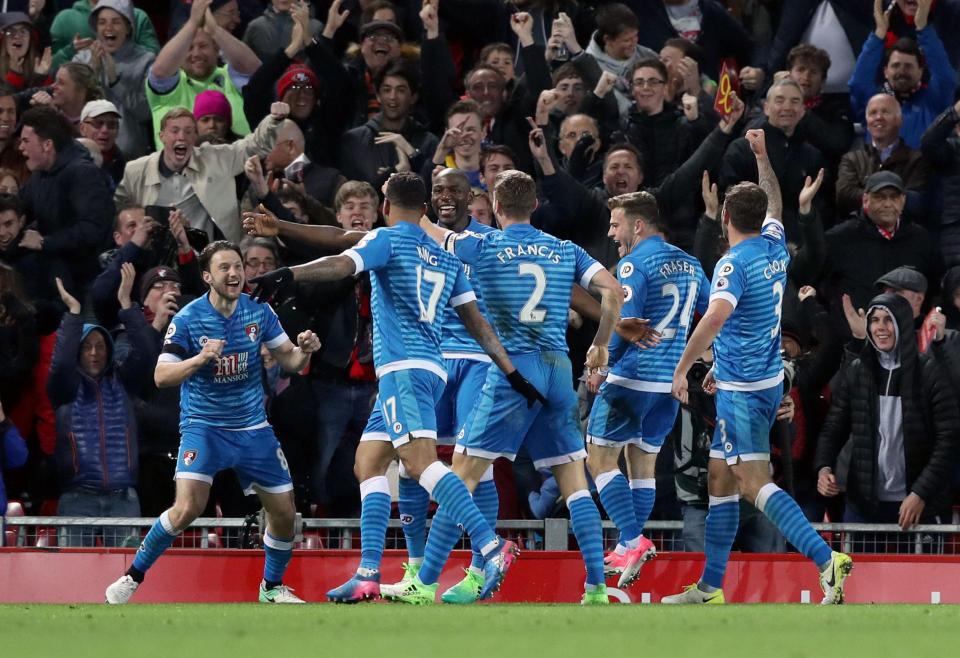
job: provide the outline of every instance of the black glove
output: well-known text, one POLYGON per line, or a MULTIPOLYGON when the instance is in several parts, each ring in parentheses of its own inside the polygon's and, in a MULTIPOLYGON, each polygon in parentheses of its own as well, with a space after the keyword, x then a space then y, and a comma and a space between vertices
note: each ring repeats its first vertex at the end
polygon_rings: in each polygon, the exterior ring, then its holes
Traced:
POLYGON ((539 391, 527 380, 523 376, 517 369, 506 375, 507 379, 513 389, 526 398, 528 409, 532 407, 538 401, 545 406, 548 402, 539 391))
POLYGON ((249 280, 249 284, 252 288, 251 297, 256 301, 263 303, 269 303, 276 295, 279 292, 288 286, 293 282, 294 278, 293 271, 289 268, 285 267, 267 273, 249 280))

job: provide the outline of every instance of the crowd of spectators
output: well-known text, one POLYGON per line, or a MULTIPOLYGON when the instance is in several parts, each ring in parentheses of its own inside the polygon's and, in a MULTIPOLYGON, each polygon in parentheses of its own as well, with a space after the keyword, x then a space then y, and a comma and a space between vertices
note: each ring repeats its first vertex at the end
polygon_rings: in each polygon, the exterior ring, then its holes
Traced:
MULTIPOLYGON (((466 172, 472 191, 435 189, 432 216, 445 207, 494 223, 488 191, 497 172, 517 167, 535 176, 541 200, 532 224, 580 245, 609 268, 619 259, 608 234, 608 198, 643 189, 655 194, 672 242, 698 257, 709 274, 726 245, 716 215, 728 186, 758 177, 744 130, 761 127, 783 195, 784 219, 792 256, 781 318, 789 387, 772 437, 774 473, 814 521, 950 522, 960 459, 960 100, 960 0, 322 0, 154 0, 136 8, 130 0, 9 0, 0 28, 0 515, 7 497, 22 501, 28 512, 83 516, 153 516, 170 504, 178 436, 178 390, 156 388, 151 372, 172 315, 205 292, 196 254, 212 239, 241 243, 247 278, 321 256, 297 227, 323 224, 364 231, 381 224, 379 188, 394 171, 418 171, 427 181, 448 166, 466 172), (277 236, 245 235, 241 214, 256 208, 285 220, 277 236)), ((312 328, 323 344, 305 371, 288 377, 265 356, 262 377, 271 421, 290 461, 299 511, 318 516, 350 516, 360 509, 352 457, 375 396, 369 279, 362 275, 333 285, 303 285, 273 302, 288 335, 312 328)), ((657 465, 659 519, 684 519, 687 547, 701 548, 712 399, 694 390, 657 465)), ((554 485, 521 456, 514 465, 498 465, 502 517, 561 514, 554 485)), ((207 515, 241 516, 253 512, 230 472, 217 477, 207 515)), ((782 551, 783 541, 758 518, 744 517, 742 547, 782 551)), ((572 313, 568 340, 575 367, 582 364, 591 322, 572 313)), ((93 538, 65 536, 60 541, 87 545, 93 538)))

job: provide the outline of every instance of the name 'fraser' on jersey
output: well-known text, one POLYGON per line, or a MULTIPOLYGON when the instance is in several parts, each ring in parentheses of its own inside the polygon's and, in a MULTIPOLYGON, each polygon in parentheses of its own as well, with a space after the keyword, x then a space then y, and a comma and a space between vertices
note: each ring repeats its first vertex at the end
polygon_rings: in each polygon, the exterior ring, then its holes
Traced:
POLYGON ((783 379, 783 366, 781 354, 781 313, 790 257, 787 250, 783 226, 778 219, 766 218, 760 235, 740 242, 718 261, 713 277, 710 299, 724 299, 735 307, 714 342, 715 374, 718 388, 729 390, 762 390, 780 384, 783 379))
POLYGON ((651 349, 639 349, 623 340, 615 334, 611 349, 612 369, 606 381, 640 391, 669 393, 674 371, 684 349, 695 312, 704 313, 709 299, 709 283, 697 259, 655 235, 644 240, 618 263, 617 276, 624 292, 623 317, 649 318, 653 328, 661 334, 661 342, 651 349))
POLYGON ((496 329, 505 348, 511 354, 542 351, 567 351, 566 336, 567 318, 573 284, 588 286, 593 276, 602 266, 574 243, 556 238, 527 224, 513 224, 501 231, 493 231, 483 234, 465 232, 448 238, 447 247, 461 260, 474 268, 484 296, 489 320, 496 329))
POLYGON ((444 251, 418 226, 405 222, 401 222, 391 227, 372 230, 359 244, 343 253, 354 261, 357 272, 371 271, 374 361, 378 378, 393 371, 415 368, 430 370, 446 381, 446 370, 440 352, 442 318, 448 306, 455 306, 475 300, 474 293, 459 261, 444 251))

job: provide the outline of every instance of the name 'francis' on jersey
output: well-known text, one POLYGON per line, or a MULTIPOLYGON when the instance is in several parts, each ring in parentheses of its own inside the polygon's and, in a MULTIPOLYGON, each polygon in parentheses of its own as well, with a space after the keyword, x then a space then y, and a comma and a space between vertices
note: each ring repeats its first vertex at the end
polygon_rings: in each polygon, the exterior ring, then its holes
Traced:
POLYGON ((423 369, 435 373, 446 382, 446 370, 440 351, 442 319, 446 309, 474 301, 476 297, 459 261, 441 249, 420 227, 407 222, 400 222, 392 227, 373 229, 356 246, 343 252, 356 264, 356 274, 368 270, 371 274, 371 306, 373 318, 374 362, 378 378, 390 372, 407 369, 423 369))
POLYGON ((725 390, 756 391, 780 385, 783 379, 783 366, 781 354, 781 314, 789 261, 783 225, 778 219, 766 218, 759 236, 742 241, 728 251, 717 263, 712 282, 710 300, 723 299, 734 305, 734 309, 714 341, 715 377, 718 388, 725 390))
POLYGON ((505 349, 512 354, 547 351, 567 352, 566 333, 568 312, 573 285, 578 283, 586 289, 595 274, 604 268, 580 247, 570 241, 558 239, 527 224, 513 224, 501 231, 495 230, 482 235, 467 232, 447 236, 446 247, 465 263, 473 267, 483 293, 489 320, 496 330, 505 349))
POLYGON ((624 292, 624 305, 621 313, 622 317, 648 318, 654 329, 660 333, 661 341, 654 348, 640 349, 615 335, 610 352, 613 365, 607 379, 609 383, 645 392, 670 393, 673 374, 685 347, 695 311, 701 313, 705 312, 709 298, 709 283, 697 259, 655 235, 641 242, 618 263, 617 276, 624 292))

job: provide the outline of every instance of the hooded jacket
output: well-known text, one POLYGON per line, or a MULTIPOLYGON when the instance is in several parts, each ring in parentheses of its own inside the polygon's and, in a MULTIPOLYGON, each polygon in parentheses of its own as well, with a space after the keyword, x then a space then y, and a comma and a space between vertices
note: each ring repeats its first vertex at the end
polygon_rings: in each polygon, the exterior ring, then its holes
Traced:
POLYGON ((56 414, 57 441, 55 453, 62 492, 81 487, 102 491, 107 491, 137 486, 138 440, 132 398, 152 374, 152 366, 159 353, 141 309, 134 306, 120 312, 119 316, 129 333, 131 349, 125 361, 119 364, 114 362, 114 344, 107 331, 99 325, 83 324, 79 315, 65 314, 61 323, 47 384, 47 391, 56 414), (92 378, 80 368, 79 359, 82 341, 94 331, 102 332, 108 348, 107 365, 98 377, 92 378))
MULTIPOLYGON (((145 47, 136 43, 133 37, 135 21, 134 8, 129 0, 100 0, 89 17, 89 23, 94 32, 98 14, 105 9, 110 9, 118 13, 126 19, 130 32, 126 40, 112 56, 116 66, 117 78, 113 84, 108 83, 105 70, 100 69, 99 78, 106 99, 114 103, 121 112, 120 130, 117 137, 117 146, 126 159, 134 159, 147 154, 152 150, 151 110, 144 92, 144 84, 156 54, 145 47)), ((92 51, 85 49, 74 56, 73 60, 90 65, 92 51)))
MULTIPOLYGON (((53 54, 53 69, 70 60, 77 54, 73 47, 73 39, 76 34, 85 39, 96 36, 89 23, 89 18, 93 8, 89 0, 77 0, 72 7, 58 12, 50 28, 53 54)), ((161 48, 153 25, 145 11, 139 8, 133 8, 134 28, 130 36, 133 41, 154 53, 158 53, 161 48)))
POLYGON ((931 355, 918 355, 911 308, 904 298, 887 293, 875 297, 870 301, 871 316, 878 307, 888 311, 896 320, 897 342, 891 353, 880 352, 871 341, 866 342, 859 355, 841 372, 839 385, 834 389, 831 407, 821 432, 815 460, 816 472, 825 467, 835 468, 839 453, 848 440, 852 442, 847 492, 850 502, 868 517, 876 510, 882 493, 898 480, 895 469, 900 468, 905 496, 913 492, 926 503, 923 518, 928 519, 949 509, 951 480, 960 438, 960 416, 955 395, 944 372, 931 355), (884 474, 887 479, 886 485, 880 480, 884 474))

